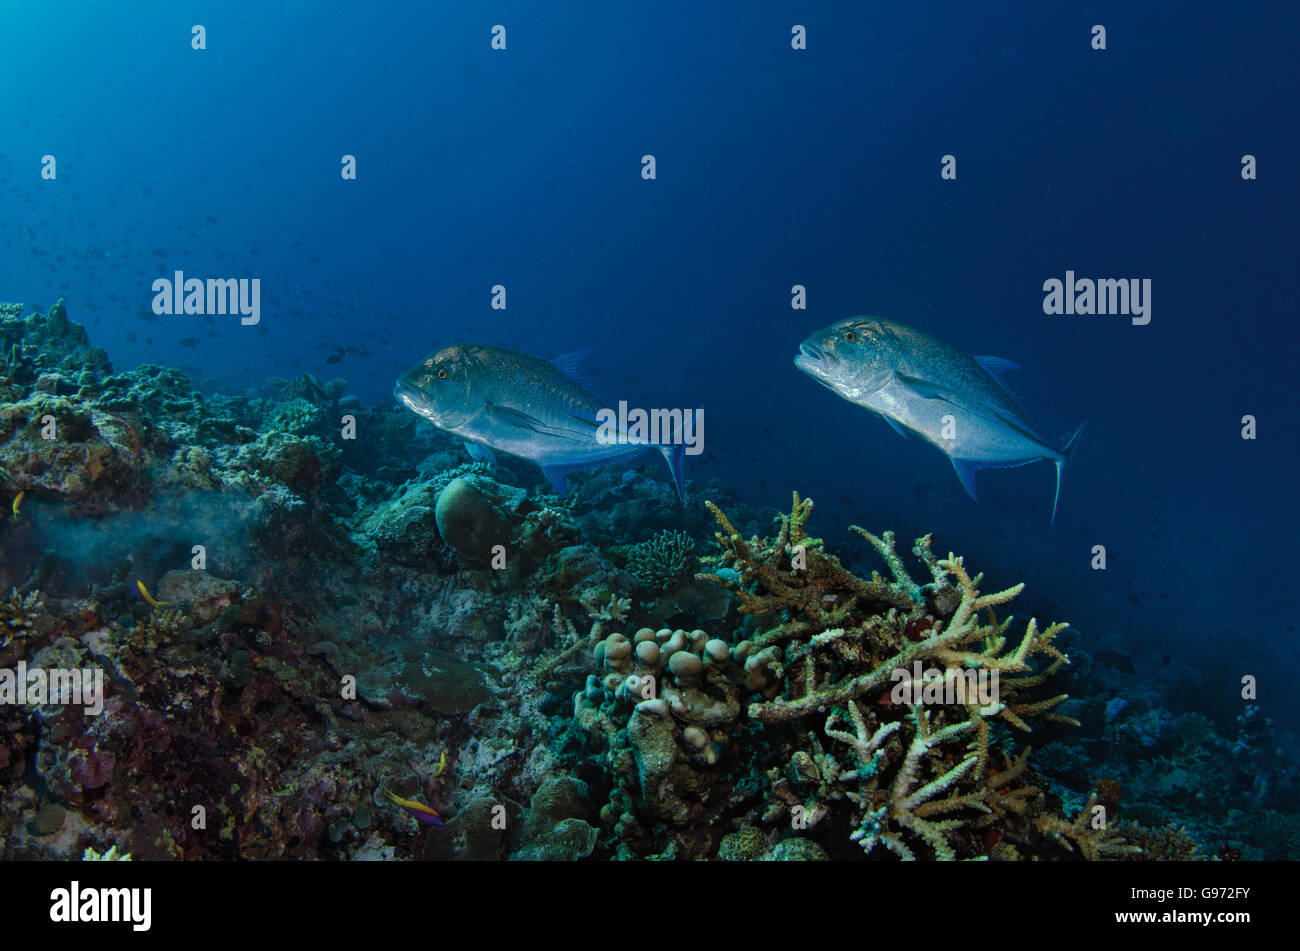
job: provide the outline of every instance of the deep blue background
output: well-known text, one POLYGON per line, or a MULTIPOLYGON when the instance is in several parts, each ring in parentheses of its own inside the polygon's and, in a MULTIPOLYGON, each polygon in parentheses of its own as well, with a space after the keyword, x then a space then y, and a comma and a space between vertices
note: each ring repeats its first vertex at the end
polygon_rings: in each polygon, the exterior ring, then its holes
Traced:
POLYGON ((61 295, 120 369, 148 361, 176 365, 235 388, 303 371, 344 378, 364 400, 389 403, 392 380, 419 356, 456 338, 495 342, 546 355, 597 346, 597 380, 642 405, 705 406, 708 458, 688 460, 688 478, 725 477, 755 502, 786 504, 792 487, 819 500, 818 526, 848 551, 847 523, 937 535, 936 547, 964 552, 997 583, 1028 582, 1023 609, 1066 617, 1100 644, 1132 653, 1144 684, 1179 675, 1221 712, 1244 672, 1262 677, 1266 708, 1281 719, 1298 711, 1281 678, 1294 674, 1295 376, 1297 5, 1288 3, 1014 4, 897 3, 497 4, 157 3, 87 3, 0 4, 0 297, 44 307, 61 295), (966 498, 944 457, 825 392, 791 366, 799 341, 813 330, 854 313, 876 313, 1024 366, 1015 383, 1028 409, 1051 438, 1091 420, 1051 529, 1051 466, 983 473, 979 505, 966 498), (263 325, 243 328, 233 318, 150 318, 151 281, 180 267, 190 276, 260 277, 263 325), (1041 282, 1071 269, 1090 277, 1150 277, 1153 322, 1043 316, 1041 282), (1259 181, 1240 180, 1242 154, 1259 157, 1259 181), (489 287, 507 286, 509 310, 489 310, 489 287), (791 24, 808 27, 808 51, 790 50, 791 24), (509 50, 489 49, 492 24, 507 25, 509 50), (957 155, 958 181, 939 179, 942 154, 957 155), (359 180, 339 178, 342 154, 358 156, 359 180), (39 179, 42 154, 58 157, 58 181, 39 179), (1108 50, 1090 49, 1091 24, 1108 26, 1108 50), (191 24, 207 26, 208 50, 190 50, 191 24), (1108 547, 1109 570, 1088 569, 1094 544, 1108 547), (808 287, 808 311, 789 309, 794 283, 808 287), (1258 416, 1260 439, 1241 440, 1240 418, 1258 416), (640 179, 642 154, 657 156, 658 180, 640 179), (1152 659, 1171 652, 1188 663, 1169 670, 1152 659))

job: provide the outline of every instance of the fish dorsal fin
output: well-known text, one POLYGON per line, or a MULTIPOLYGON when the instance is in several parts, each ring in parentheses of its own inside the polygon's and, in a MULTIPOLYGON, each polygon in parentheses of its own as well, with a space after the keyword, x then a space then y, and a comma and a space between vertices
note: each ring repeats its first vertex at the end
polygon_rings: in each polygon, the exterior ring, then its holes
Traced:
POLYGON ((595 394, 600 396, 600 390, 591 380, 585 365, 587 358, 594 352, 594 348, 588 348, 555 357, 551 362, 562 373, 583 387, 595 394))
POLYGON ((1020 402, 1016 393, 1007 381, 1006 374, 1022 369, 1018 364, 1000 357, 984 355, 985 356, 974 356, 975 360, 985 369, 998 385, 1016 402, 1020 402))

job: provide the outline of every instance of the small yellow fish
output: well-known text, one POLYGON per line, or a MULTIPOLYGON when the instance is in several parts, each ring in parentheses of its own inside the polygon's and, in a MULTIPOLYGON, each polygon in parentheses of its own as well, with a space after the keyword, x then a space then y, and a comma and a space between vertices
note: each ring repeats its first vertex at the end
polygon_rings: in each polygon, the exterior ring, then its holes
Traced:
POLYGON ((164 602, 155 600, 150 593, 142 581, 137 580, 136 585, 137 589, 145 602, 154 608, 169 606, 172 602, 164 602))
POLYGON ((12 505, 12 515, 16 520, 20 515, 20 509, 25 496, 25 491, 20 491, 13 500, 12 505))
POLYGON ((442 827, 445 823, 435 810, 423 803, 397 796, 385 787, 381 786, 379 792, 386 800, 402 809, 422 824, 442 827))
MULTIPOLYGON (((401 797, 392 792, 387 787, 380 785, 378 792, 386 800, 402 809, 422 824, 438 827, 444 826, 444 821, 432 807, 417 801, 401 797)), ((439 764, 431 774, 431 778, 441 774, 446 766, 445 749, 441 754, 439 764)))

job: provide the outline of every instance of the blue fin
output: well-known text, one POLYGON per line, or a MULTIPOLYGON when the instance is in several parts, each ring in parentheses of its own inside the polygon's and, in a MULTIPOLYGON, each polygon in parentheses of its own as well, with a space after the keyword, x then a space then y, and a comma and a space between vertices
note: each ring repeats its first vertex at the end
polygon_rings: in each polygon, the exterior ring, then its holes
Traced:
POLYGON ((1020 370, 1021 366, 1009 360, 995 356, 983 355, 973 357, 978 362, 987 370, 996 377, 1008 372, 1020 370))
POLYGON ((594 348, 588 348, 556 357, 551 361, 555 367, 571 379, 594 394, 604 399, 603 395, 590 379, 584 367, 585 360, 594 352, 594 348))
POLYGON ((945 401, 959 407, 972 414, 1002 425, 1010 426, 1049 448, 1024 417, 1023 409, 1003 383, 994 379, 1012 398, 1012 407, 1020 412, 1021 418, 1017 418, 1010 410, 975 399, 966 399, 961 395, 939 385, 908 375, 896 373, 895 378, 915 394, 923 398, 945 401))
POLYGON ((1057 479, 1052 515, 1053 525, 1057 509, 1061 486, 1064 474, 1068 467, 1077 448, 1080 437, 1088 423, 1085 419, 1077 428, 1061 451, 1061 459, 1056 463, 1057 479))
POLYGON ((957 403, 956 395, 947 389, 919 378, 896 372, 895 377, 910 390, 915 394, 924 398, 942 400, 957 403))
POLYGON ((664 458, 670 470, 670 474, 680 500, 684 504, 686 500, 684 481, 684 472, 683 467, 685 448, 682 443, 663 445, 657 447, 664 458))
POLYGON ((1019 403, 1019 397, 1005 379, 1005 375, 1010 372, 1020 370, 1020 366, 1009 360, 993 356, 974 356, 975 360, 983 367, 1000 387, 1014 400, 1019 403))
POLYGON ((466 447, 473 460, 490 465, 495 465, 495 458, 494 454, 490 448, 479 443, 468 441, 464 441, 466 447))
POLYGON ((979 466, 969 460, 965 460, 953 457, 951 461, 955 471, 963 486, 974 501, 978 501, 975 482, 975 476, 979 466))
POLYGON ((889 424, 894 431, 903 438, 907 438, 907 432, 898 421, 888 416, 883 416, 884 420, 889 424))
POLYGON ((567 496, 566 470, 562 467, 551 467, 543 466, 540 467, 543 474, 551 484, 559 496, 563 497, 567 496))
MULTIPOLYGON (((498 425, 528 432, 557 437, 571 438, 571 434, 559 430, 525 411, 489 402, 485 404, 482 412, 498 425)), ((585 423, 594 421, 579 414, 569 413, 573 418, 585 423)))

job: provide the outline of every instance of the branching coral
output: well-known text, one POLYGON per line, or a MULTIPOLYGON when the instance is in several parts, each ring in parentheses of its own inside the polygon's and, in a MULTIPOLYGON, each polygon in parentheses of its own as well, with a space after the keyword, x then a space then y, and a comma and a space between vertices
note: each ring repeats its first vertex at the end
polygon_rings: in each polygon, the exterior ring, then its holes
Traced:
MULTIPOLYGON (((1028 749, 1017 756, 997 752, 1012 731, 1029 731, 1031 721, 1076 722, 1054 711, 1067 695, 1040 695, 1040 688, 1069 660, 1053 643, 1066 624, 1027 623, 1018 638, 1011 633, 1014 617, 997 618, 993 610, 1020 595, 1023 584, 982 594, 983 575, 971 575, 958 556, 935 557, 929 536, 918 539, 912 551, 932 576, 924 585, 913 580, 889 532, 878 536, 854 527, 884 561, 890 576, 857 577, 804 531, 813 504, 795 494, 790 515, 780 517, 776 538, 744 540, 717 506, 719 556, 703 559, 715 570, 696 576, 734 594, 751 636, 733 644, 697 632, 676 649, 675 632, 639 631, 634 643, 613 634, 596 656, 611 671, 575 696, 575 714, 613 739, 607 760, 620 770, 636 762, 643 808, 662 820, 664 793, 647 794, 647 778, 671 777, 674 802, 692 788, 706 788, 699 768, 727 765, 715 751, 731 749, 745 773, 767 778, 760 823, 777 823, 787 812, 797 829, 809 829, 836 811, 852 830, 849 838, 869 853, 880 847, 904 859, 1010 857, 1025 851, 1054 856, 1110 857, 1122 852, 1122 841, 1101 829, 1051 816, 1048 798, 1028 777, 1028 749), (626 732, 631 750, 621 748, 614 713, 620 700, 637 706, 626 732), (724 743, 728 736, 770 737, 777 746, 746 749, 724 743), (646 698, 644 683, 659 684, 666 667, 679 681, 646 698), (700 759, 693 740, 708 745, 715 755, 700 759), (645 723, 664 723, 667 733, 646 734, 645 723), (718 710, 717 724, 702 719, 701 712, 718 710), (642 748, 653 740, 655 760, 642 748)), ((688 797, 674 808, 673 818, 716 811, 718 799, 692 806, 688 797)), ((636 789, 624 778, 624 801, 637 806, 636 789)))
POLYGON ((684 532, 665 530, 654 538, 630 547, 627 553, 627 569, 643 587, 659 590, 665 589, 692 573, 697 563, 694 553, 695 541, 684 532))
POLYGON ((593 622, 590 634, 593 639, 603 636, 606 630, 607 624, 620 622, 625 619, 632 606, 632 600, 611 593, 606 604, 602 606, 595 602, 595 595, 593 591, 580 598, 580 602, 587 611, 589 617, 593 622))
POLYGON ((780 530, 773 541, 755 537, 746 542, 724 514, 711 502, 705 503, 723 529, 714 534, 723 553, 702 560, 717 567, 714 572, 696 575, 700 579, 724 586, 739 599, 741 613, 762 619, 776 618, 779 622, 754 641, 757 649, 839 626, 863 605, 883 605, 906 609, 914 604, 907 592, 900 593, 877 577, 869 582, 858 578, 842 566, 837 557, 824 553, 822 540, 806 536, 804 526, 813 509, 812 500, 801 500, 795 492, 791 514, 780 518, 780 530))
POLYGON ((1089 860, 1120 858, 1141 854, 1141 848, 1128 842, 1110 829, 1093 814, 1098 797, 1093 793, 1073 821, 1051 816, 1042 817, 1038 824, 1039 828, 1049 839, 1060 842, 1083 858, 1089 860))
POLYGON ((6 647, 13 637, 30 631, 36 618, 43 607, 43 603, 39 592, 33 591, 22 595, 15 589, 11 589, 9 596, 0 601, 0 648, 6 647))

